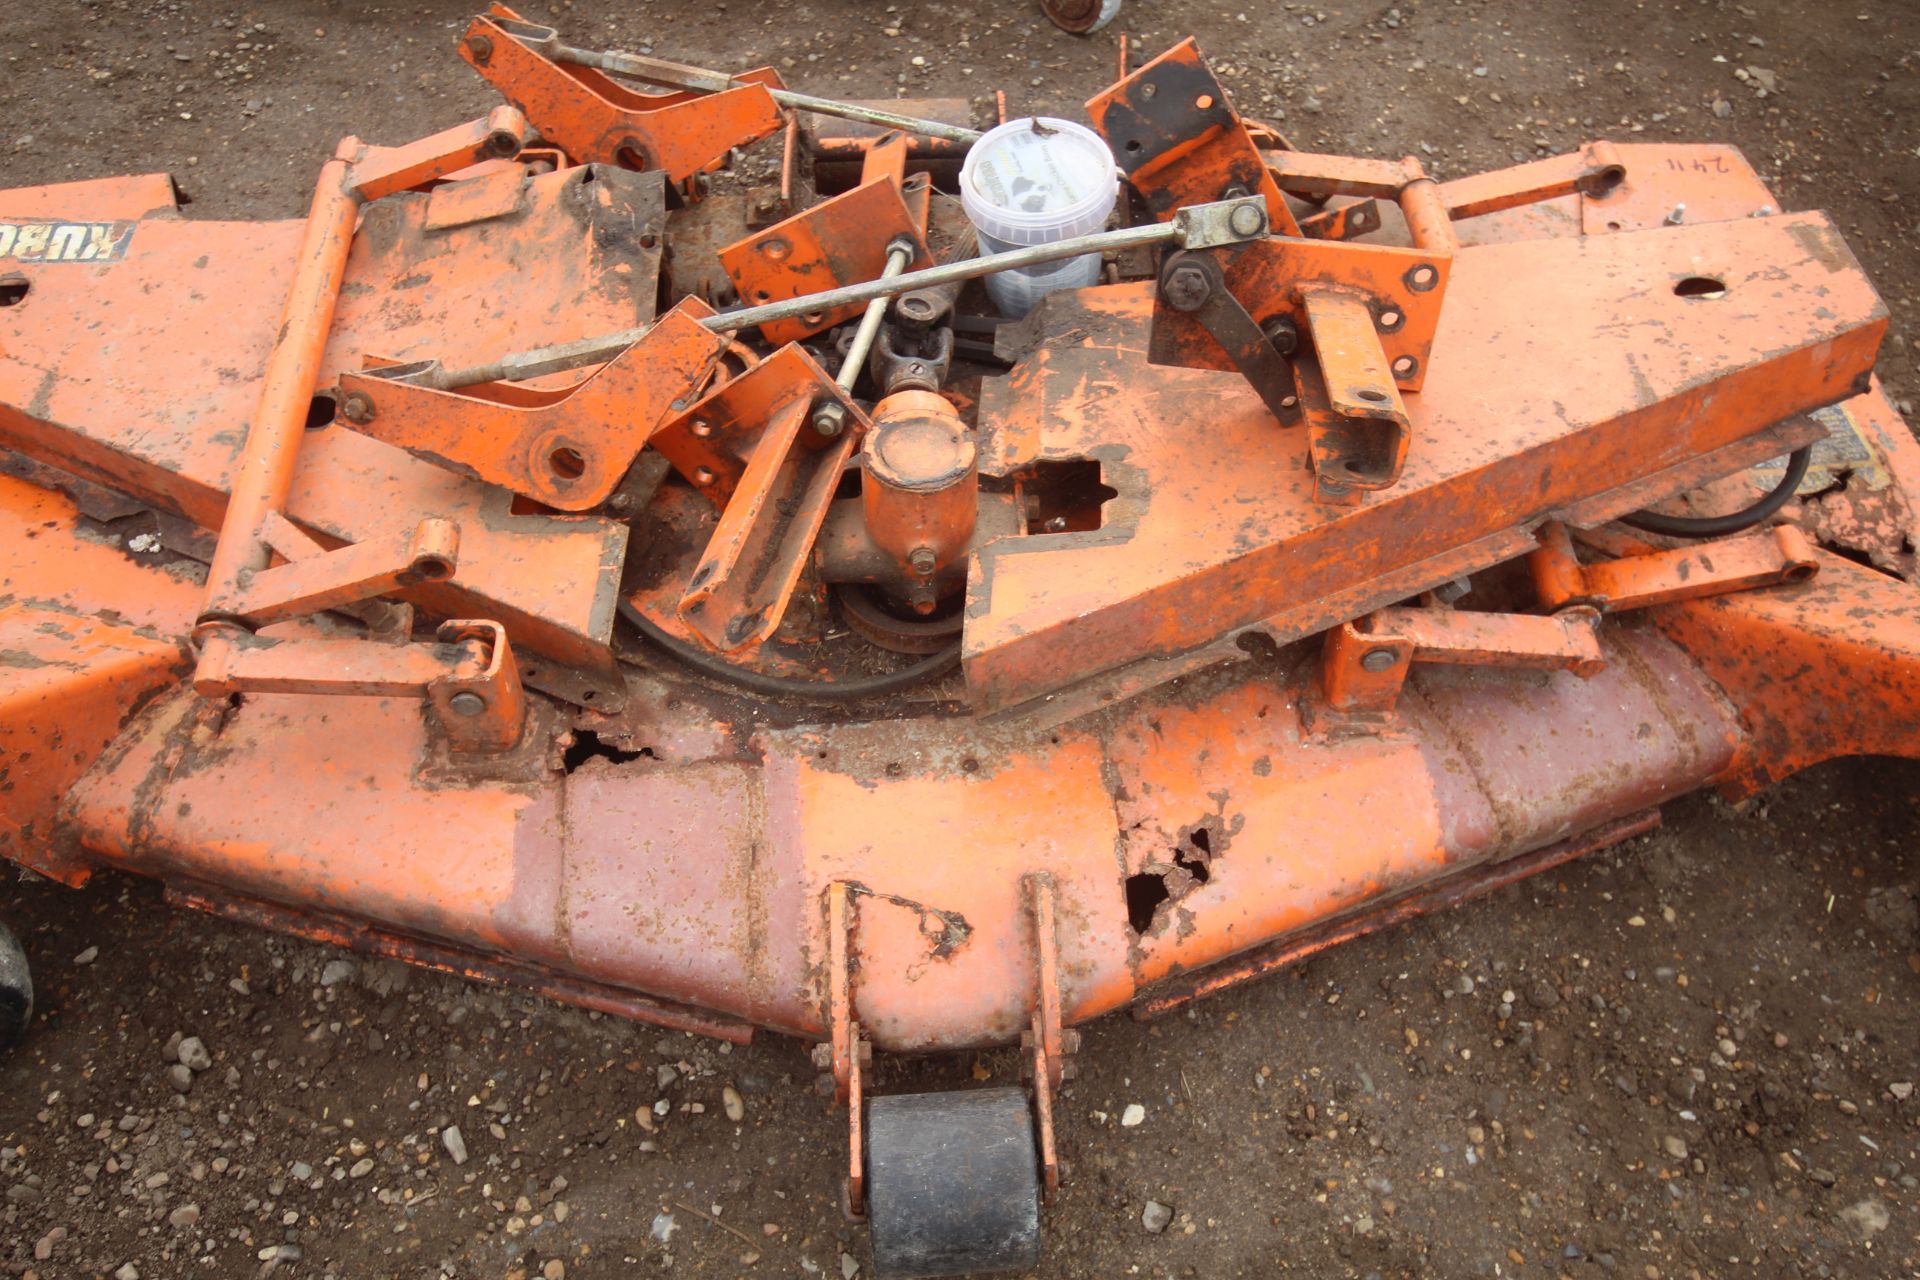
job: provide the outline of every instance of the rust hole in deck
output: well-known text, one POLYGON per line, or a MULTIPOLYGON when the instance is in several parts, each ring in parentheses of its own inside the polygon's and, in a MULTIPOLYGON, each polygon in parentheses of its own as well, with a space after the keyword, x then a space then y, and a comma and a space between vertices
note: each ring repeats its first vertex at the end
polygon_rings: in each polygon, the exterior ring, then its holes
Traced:
POLYGON ((1213 855, 1213 835, 1206 825, 1196 827, 1170 851, 1170 861, 1149 863, 1146 869, 1126 878, 1125 893, 1130 927, 1136 935, 1152 932, 1161 917, 1163 905, 1179 900, 1210 880, 1213 855))

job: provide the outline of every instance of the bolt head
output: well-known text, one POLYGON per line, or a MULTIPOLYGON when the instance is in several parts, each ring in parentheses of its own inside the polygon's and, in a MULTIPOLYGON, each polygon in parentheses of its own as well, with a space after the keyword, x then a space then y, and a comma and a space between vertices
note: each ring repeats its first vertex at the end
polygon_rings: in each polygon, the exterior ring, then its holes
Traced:
POLYGON ((361 392, 353 392, 346 396, 339 406, 339 415, 351 422, 364 424, 374 417, 374 407, 370 398, 361 392))
POLYGON ((491 39, 484 35, 476 34, 465 39, 466 47, 477 62, 484 64, 489 61, 493 48, 491 39))
POLYGON ((1362 656, 1361 663, 1363 670, 1372 673, 1382 673, 1397 665, 1398 657, 1392 649, 1378 648, 1369 651, 1362 656))
POLYGON ((1183 311, 1194 311, 1205 303, 1212 291, 1211 284, 1204 270, 1196 264, 1188 263, 1176 267, 1164 277, 1161 288, 1162 295, 1170 306, 1183 311))
POLYGON ((1266 217, 1255 204, 1248 202, 1237 205, 1229 214, 1229 227, 1236 235, 1251 239, 1261 234, 1266 226, 1266 217))
POLYGON ((466 717, 478 716, 486 710, 486 701, 479 695, 469 691, 463 691, 454 694, 449 700, 449 708, 456 714, 466 717))

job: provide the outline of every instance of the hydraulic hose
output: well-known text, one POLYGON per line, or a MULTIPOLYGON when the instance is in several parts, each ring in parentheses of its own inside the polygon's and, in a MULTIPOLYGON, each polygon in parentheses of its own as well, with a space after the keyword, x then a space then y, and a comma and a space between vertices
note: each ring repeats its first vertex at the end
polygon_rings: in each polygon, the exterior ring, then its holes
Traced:
POLYGON ((1675 516, 1643 511, 1619 517, 1621 523, 1649 532, 1676 537, 1699 538, 1724 536, 1744 530, 1760 523, 1781 509, 1794 495, 1807 474, 1812 456, 1811 446, 1806 446, 1792 452, 1788 457, 1785 473, 1775 488, 1749 507, 1730 514, 1706 517, 1675 516))

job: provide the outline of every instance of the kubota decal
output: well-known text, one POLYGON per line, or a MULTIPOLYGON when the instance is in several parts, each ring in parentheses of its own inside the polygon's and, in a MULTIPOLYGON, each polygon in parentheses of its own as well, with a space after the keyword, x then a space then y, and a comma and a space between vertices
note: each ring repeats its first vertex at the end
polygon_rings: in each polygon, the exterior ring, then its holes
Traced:
POLYGON ((75 222, 31 220, 0 223, 0 261, 43 262, 108 262, 123 258, 135 228, 133 222, 75 222))

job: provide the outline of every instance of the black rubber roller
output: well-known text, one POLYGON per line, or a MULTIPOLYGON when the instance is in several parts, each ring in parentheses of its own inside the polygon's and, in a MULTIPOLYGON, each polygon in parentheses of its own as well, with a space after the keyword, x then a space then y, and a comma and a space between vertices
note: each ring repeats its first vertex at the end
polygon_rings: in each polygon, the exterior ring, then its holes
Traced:
POLYGON ((4 925, 0 925, 0 1051, 9 1048, 24 1035, 32 1015, 33 991, 27 959, 23 949, 15 937, 4 925))
POLYGON ((1040 1257, 1038 1158, 1026 1092, 1013 1088, 874 1097, 868 1104, 866 1129, 867 1193, 871 1240, 877 1280, 905 1280, 1031 1269, 1040 1257))

